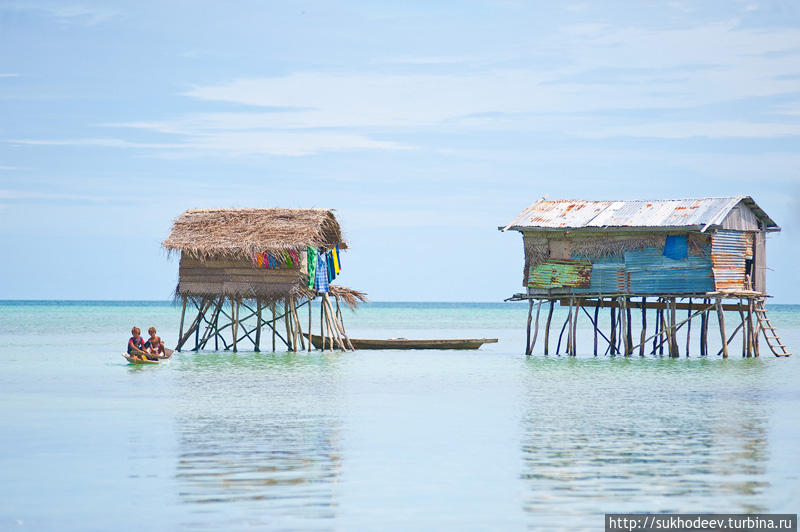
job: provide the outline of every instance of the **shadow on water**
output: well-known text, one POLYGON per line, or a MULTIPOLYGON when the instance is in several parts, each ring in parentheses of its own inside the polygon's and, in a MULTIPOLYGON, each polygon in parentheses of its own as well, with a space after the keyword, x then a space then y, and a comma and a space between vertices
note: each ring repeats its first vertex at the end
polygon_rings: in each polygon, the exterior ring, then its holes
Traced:
POLYGON ((677 360, 648 358, 576 359, 534 357, 527 361, 525 380, 527 396, 522 418, 522 479, 526 486, 524 509, 539 526, 551 518, 554 525, 564 526, 564 516, 573 516, 583 526, 598 527, 604 512, 693 511, 758 512, 770 507, 763 495, 769 484, 766 474, 769 411, 764 397, 764 366, 757 360, 677 360))
POLYGON ((339 475, 341 458, 339 443, 340 419, 337 374, 337 355, 204 353, 195 355, 180 367, 176 395, 180 396, 180 411, 176 416, 179 450, 176 471, 180 501, 190 507, 198 522, 185 524, 194 527, 216 526, 221 521, 231 525, 231 508, 239 508, 247 526, 301 526, 328 521, 335 517, 337 505, 334 488, 339 475))

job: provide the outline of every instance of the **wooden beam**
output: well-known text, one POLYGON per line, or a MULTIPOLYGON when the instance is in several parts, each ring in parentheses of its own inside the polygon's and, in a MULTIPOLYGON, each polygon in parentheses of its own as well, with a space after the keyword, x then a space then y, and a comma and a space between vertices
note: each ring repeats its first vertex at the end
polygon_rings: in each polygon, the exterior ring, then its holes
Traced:
POLYGON ((544 355, 548 355, 549 345, 549 335, 554 307, 554 300, 551 299, 550 302, 548 315, 545 328, 544 351, 544 355))
MULTIPOLYGON (((602 308, 618 308, 619 306, 613 299, 609 301, 592 298, 580 298, 575 300, 575 304, 579 306, 588 306, 593 307, 599 303, 602 308)), ((646 309, 663 309, 670 310, 670 302, 646 302, 646 309)), ((728 311, 738 311, 740 310, 747 311, 747 305, 731 304, 723 304, 723 310, 728 311)), ((676 310, 691 310, 692 308, 689 303, 676 303, 676 310)), ((642 309, 642 302, 631 301, 628 299, 628 306, 633 309, 642 309)), ((557 300, 561 306, 569 306, 569 298, 561 298, 557 300)))

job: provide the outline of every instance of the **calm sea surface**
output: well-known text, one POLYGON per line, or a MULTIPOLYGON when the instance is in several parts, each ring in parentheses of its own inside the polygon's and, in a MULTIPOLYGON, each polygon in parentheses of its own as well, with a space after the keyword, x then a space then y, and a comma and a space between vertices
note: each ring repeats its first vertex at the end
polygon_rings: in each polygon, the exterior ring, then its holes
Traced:
MULTIPOLYGON (((591 356, 592 336, 584 315, 579 323, 578 357, 541 356, 541 338, 534 357, 523 356, 527 307, 516 304, 370 304, 344 316, 352 337, 498 337, 500 341, 475 351, 367 351, 351 353, 182 352, 160 366, 128 366, 121 356, 131 326, 156 326, 169 346, 175 343, 181 309, 166 303, 116 302, 0 302, 0 530, 546 530, 603 529, 603 512, 797 512, 800 508, 800 358, 775 359, 762 342, 762 358, 742 360, 737 336, 728 361, 716 356, 680 358, 591 356)), ((800 350, 800 306, 773 306, 770 315, 789 348, 800 350)), ((566 312, 556 309, 553 334, 556 338, 566 312)), ((709 337, 719 345, 714 320, 709 337)), ((739 316, 730 315, 729 334, 739 316)))

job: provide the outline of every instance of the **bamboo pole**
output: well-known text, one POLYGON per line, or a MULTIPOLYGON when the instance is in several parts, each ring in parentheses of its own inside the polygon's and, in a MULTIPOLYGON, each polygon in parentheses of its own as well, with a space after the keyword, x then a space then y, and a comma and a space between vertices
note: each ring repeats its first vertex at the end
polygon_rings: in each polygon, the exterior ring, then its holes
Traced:
POLYGON ((542 302, 541 298, 538 302, 535 320, 534 333, 528 352, 528 355, 532 355, 537 340, 539 329, 539 319, 542 302))
POLYGON ((339 297, 335 295, 336 308, 337 326, 339 326, 340 330, 344 340, 350 350, 355 350, 352 343, 349 338, 346 332, 344 325, 343 315, 340 306, 339 297))
MULTIPOLYGON (((739 331, 739 330, 743 329, 744 323, 739 323, 730 336, 728 337, 727 344, 730 344, 731 342, 736 336, 739 331)), ((723 349, 722 348, 717 352, 717 356, 721 355, 723 353, 723 349)))
POLYGON ((311 351, 312 343, 311 339, 312 329, 312 311, 311 298, 309 295, 308 304, 308 340, 307 349, 310 354, 311 351))
POLYGON ((640 357, 644 357, 645 341, 646 335, 647 313, 646 297, 642 297, 642 329, 640 334, 640 338, 639 353, 640 357))
POLYGON ((716 298, 716 305, 719 324, 722 346, 723 358, 728 358, 728 352, 727 339, 725 331, 725 325, 724 312, 722 308, 721 298, 716 298))
POLYGON ((549 335, 550 331, 551 323, 554 307, 554 300, 550 298, 549 306, 549 310, 545 328, 544 351, 544 355, 549 355, 549 335))
POLYGON ((326 342, 326 336, 324 333, 324 328, 325 322, 324 315, 323 294, 320 298, 320 335, 322 342, 322 351, 325 352, 326 342))

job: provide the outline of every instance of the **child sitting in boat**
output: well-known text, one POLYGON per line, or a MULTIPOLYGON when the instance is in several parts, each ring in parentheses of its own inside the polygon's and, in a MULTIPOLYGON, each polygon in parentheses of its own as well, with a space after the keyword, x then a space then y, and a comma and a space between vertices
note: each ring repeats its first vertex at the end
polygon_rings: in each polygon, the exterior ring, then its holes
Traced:
POLYGON ((156 334, 156 328, 151 326, 148 330, 150 337, 144 345, 144 349, 151 354, 160 355, 164 353, 164 344, 162 340, 156 334))
POLYGON ((143 351, 144 347, 143 340, 141 336, 141 332, 139 328, 134 326, 131 330, 132 337, 129 339, 127 347, 127 354, 137 356, 136 350, 143 351))

